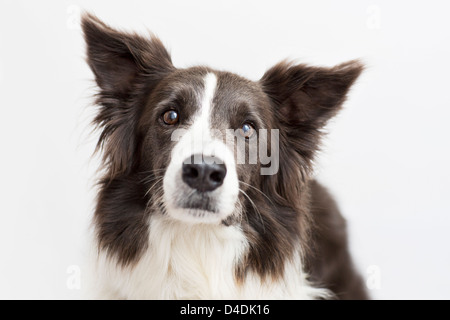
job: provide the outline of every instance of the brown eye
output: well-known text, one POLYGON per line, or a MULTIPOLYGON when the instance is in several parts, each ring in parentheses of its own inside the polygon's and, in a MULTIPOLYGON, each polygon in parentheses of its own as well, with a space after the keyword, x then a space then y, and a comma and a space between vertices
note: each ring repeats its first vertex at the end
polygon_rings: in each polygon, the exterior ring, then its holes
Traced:
POLYGON ((239 134, 240 132, 241 136, 247 139, 251 138, 254 135, 255 131, 254 127, 249 123, 247 122, 242 125, 242 126, 239 130, 239 134))
POLYGON ((167 110, 163 115, 163 120, 165 124, 170 125, 174 125, 179 121, 179 117, 178 113, 174 110, 167 110))

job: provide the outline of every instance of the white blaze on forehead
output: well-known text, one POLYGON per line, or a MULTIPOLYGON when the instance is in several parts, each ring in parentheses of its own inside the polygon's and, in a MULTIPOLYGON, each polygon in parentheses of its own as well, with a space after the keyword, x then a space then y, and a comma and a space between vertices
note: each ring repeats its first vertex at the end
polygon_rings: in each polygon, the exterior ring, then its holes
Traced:
POLYGON ((213 105, 213 100, 216 89, 217 83, 217 79, 216 75, 212 73, 208 73, 204 78, 204 90, 203 95, 199 109, 197 113, 194 118, 194 122, 190 130, 194 134, 195 140, 201 141, 204 140, 211 140, 211 120, 211 112, 213 105))
POLYGON ((204 91, 204 95, 202 101, 202 115, 208 116, 208 120, 212 106, 213 100, 217 85, 217 79, 216 75, 212 73, 209 73, 205 76, 204 81, 205 87, 204 91))
POLYGON ((192 118, 192 125, 188 130, 189 134, 185 138, 189 137, 191 150, 190 151, 190 155, 194 155, 194 163, 199 163, 203 160, 200 155, 209 156, 218 155, 224 152, 218 152, 217 149, 223 147, 221 143, 214 143, 213 136, 213 131, 217 131, 212 127, 211 121, 211 117, 213 106, 213 101, 217 85, 217 76, 213 73, 208 73, 203 77, 204 87, 202 95, 200 100, 200 104, 197 111, 192 118))

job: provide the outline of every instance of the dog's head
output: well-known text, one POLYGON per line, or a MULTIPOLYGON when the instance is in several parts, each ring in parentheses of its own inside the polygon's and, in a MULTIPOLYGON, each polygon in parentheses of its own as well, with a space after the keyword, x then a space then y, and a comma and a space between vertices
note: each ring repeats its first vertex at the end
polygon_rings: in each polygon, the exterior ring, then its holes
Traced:
POLYGON ((146 38, 136 34, 116 31, 89 14, 83 17, 83 28, 87 45, 87 59, 100 89, 97 102, 100 108, 94 123, 101 129, 99 145, 103 150, 108 179, 112 180, 126 176, 134 176, 143 185, 144 197, 149 206, 175 219, 195 223, 229 224, 241 220, 245 205, 254 206, 255 197, 265 197, 282 206, 295 206, 302 180, 308 178, 314 153, 318 145, 321 127, 339 110, 349 89, 362 70, 362 66, 355 60, 332 68, 322 68, 283 62, 268 70, 259 81, 250 81, 232 73, 218 71, 205 67, 175 68, 167 51, 159 40, 153 36, 146 38))

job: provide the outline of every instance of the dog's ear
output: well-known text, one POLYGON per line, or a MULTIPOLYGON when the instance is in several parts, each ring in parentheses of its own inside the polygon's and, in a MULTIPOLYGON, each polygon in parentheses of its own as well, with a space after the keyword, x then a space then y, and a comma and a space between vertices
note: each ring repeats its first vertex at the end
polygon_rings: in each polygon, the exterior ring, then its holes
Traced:
POLYGON ((142 100, 161 79, 174 68, 169 54, 159 39, 153 36, 146 38, 136 34, 118 31, 108 26, 91 14, 84 14, 82 18, 82 27, 87 47, 87 61, 95 76, 95 80, 100 90, 97 96, 96 104, 100 106, 99 113, 93 122, 102 130, 97 149, 103 148, 104 154, 104 161, 109 165, 111 177, 129 170, 133 164, 133 156, 136 151, 137 142, 136 127, 143 104, 142 100))
POLYGON ((350 61, 331 68, 312 67, 304 65, 293 65, 292 63, 282 62, 269 69, 264 75, 261 81, 264 90, 271 99, 275 107, 281 122, 291 126, 312 126, 318 129, 326 124, 327 120, 336 114, 346 97, 347 92, 363 70, 362 64, 357 61, 350 61))
POLYGON ((156 77, 169 71, 173 68, 170 55, 165 48, 159 39, 153 36, 148 39, 133 33, 120 32, 106 25, 96 17, 90 14, 84 14, 82 18, 82 26, 87 46, 87 61, 92 70, 95 75, 96 81, 103 93, 111 95, 117 98, 127 99, 133 91, 136 80, 141 76, 145 76, 156 77))
POLYGON ((304 65, 296 65, 286 62, 281 62, 267 71, 260 81, 263 90, 269 97, 276 119, 276 129, 280 129, 280 143, 279 147, 280 167, 277 175, 269 178, 271 190, 266 191, 272 194, 278 193, 283 198, 288 199, 287 203, 294 203, 298 197, 298 188, 297 183, 306 179, 311 171, 313 158, 319 146, 321 134, 321 129, 331 117, 337 113, 345 99, 349 89, 363 70, 362 64, 357 61, 351 61, 331 68, 312 67, 304 65), (292 179, 296 175, 300 175, 298 179, 292 179))

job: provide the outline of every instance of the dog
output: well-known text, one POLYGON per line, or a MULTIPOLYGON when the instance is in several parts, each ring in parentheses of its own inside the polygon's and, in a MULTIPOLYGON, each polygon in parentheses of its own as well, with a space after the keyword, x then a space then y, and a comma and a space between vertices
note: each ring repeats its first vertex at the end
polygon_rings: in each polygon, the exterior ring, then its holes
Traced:
POLYGON ((93 122, 100 133, 97 149, 103 153, 102 170, 93 221, 95 244, 94 296, 102 299, 368 299, 362 277, 355 269, 347 246, 346 223, 331 195, 312 177, 314 156, 319 147, 323 126, 340 110, 350 88, 363 70, 363 65, 357 60, 344 63, 331 68, 311 66, 284 61, 269 69, 259 81, 250 81, 238 75, 201 66, 183 69, 174 67, 170 55, 160 40, 152 34, 147 37, 114 29, 90 13, 82 15, 82 28, 86 44, 86 60, 94 75, 99 90, 95 102, 99 109, 93 122))

